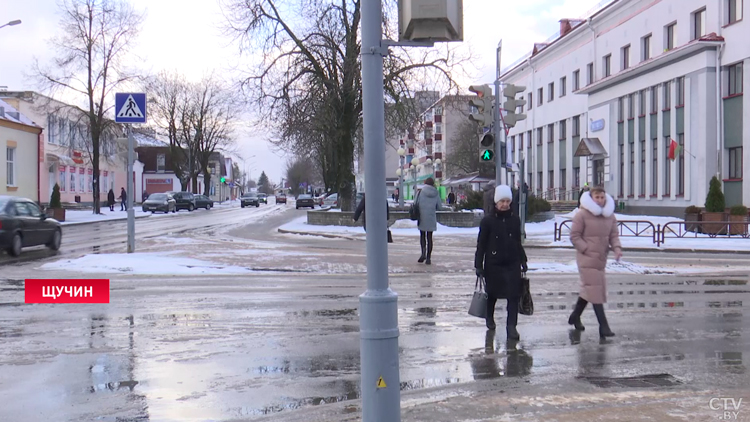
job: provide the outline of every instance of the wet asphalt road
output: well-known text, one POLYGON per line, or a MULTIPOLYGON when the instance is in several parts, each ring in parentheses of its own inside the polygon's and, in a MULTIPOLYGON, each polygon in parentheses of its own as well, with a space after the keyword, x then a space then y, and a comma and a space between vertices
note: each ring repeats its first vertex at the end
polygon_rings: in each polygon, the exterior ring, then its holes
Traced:
MULTIPOLYGON (((202 253, 260 270, 258 274, 235 276, 146 276, 113 274, 110 305, 23 305, 23 278, 60 276, 36 269, 42 261, 0 266, 0 398, 0 421, 43 421, 356 420, 359 408, 359 362, 358 295, 364 291, 364 242, 274 234, 277 226, 300 214, 295 211, 270 212, 266 218, 244 227, 245 210, 229 210, 206 217, 188 217, 193 228, 154 221, 153 230, 178 231, 196 242, 179 247, 200 249, 202 253)), ((520 318, 521 342, 507 343, 502 329, 494 336, 484 328, 483 322, 466 314, 473 279, 470 270, 473 239, 439 239, 433 268, 415 264, 413 239, 397 239, 390 249, 391 284, 399 296, 401 387, 404 403, 451 402, 455 397, 518 396, 512 420, 555 420, 569 406, 541 407, 522 401, 521 397, 544 397, 562 392, 595 397, 616 402, 612 392, 661 392, 704 401, 705 393, 732 397, 750 385, 748 373, 750 274, 742 256, 634 253, 629 258, 644 265, 673 263, 675 267, 708 266, 707 273, 684 275, 611 275, 608 314, 617 338, 600 344, 592 310, 583 315, 587 330, 577 337, 565 324, 576 295, 575 274, 532 274, 536 314, 520 318)), ((444 414, 406 410, 404 420, 459 420, 444 414)), ((559 258, 570 251, 530 249, 531 262, 559 258)), ((141 250, 159 250, 170 244, 157 239, 141 239, 141 250)), ((678 420, 710 420, 708 411, 678 420)), ((463 420, 486 420, 463 409, 463 420)), ((620 420, 642 420, 634 414, 620 420)))

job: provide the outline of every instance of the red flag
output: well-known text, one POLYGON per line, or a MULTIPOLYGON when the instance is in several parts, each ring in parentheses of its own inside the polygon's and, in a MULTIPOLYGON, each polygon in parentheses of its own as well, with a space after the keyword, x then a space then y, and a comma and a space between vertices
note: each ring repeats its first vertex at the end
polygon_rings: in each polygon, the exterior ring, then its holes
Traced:
POLYGON ((679 145, 675 140, 671 139, 670 138, 670 143, 669 147, 668 158, 673 161, 675 160, 678 153, 677 151, 679 147, 679 145))

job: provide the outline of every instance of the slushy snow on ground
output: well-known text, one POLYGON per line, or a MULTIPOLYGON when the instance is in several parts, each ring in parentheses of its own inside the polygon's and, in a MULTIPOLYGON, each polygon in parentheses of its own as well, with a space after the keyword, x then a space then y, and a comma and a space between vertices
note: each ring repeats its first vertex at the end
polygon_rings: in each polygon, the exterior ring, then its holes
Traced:
POLYGON ((88 273, 112 273, 142 275, 215 275, 248 274, 255 273, 251 270, 244 267, 222 265, 207 261, 191 258, 172 256, 166 253, 134 253, 132 254, 92 254, 74 259, 66 259, 42 265, 40 269, 56 271, 68 271, 88 273))

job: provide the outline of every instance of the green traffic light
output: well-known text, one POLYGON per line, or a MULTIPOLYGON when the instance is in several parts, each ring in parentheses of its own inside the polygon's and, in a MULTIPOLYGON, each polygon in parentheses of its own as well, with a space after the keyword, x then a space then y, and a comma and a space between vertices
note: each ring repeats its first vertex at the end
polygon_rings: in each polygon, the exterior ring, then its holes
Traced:
POLYGON ((492 161, 494 157, 494 154, 492 150, 484 150, 481 156, 481 160, 484 161, 492 161))

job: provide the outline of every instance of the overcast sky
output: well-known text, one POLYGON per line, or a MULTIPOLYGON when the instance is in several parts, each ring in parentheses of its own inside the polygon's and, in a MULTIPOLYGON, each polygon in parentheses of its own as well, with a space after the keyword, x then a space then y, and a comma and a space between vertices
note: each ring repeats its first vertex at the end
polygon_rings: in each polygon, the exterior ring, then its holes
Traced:
MULTIPOLYGON (((220 31, 223 20, 218 0, 131 0, 137 9, 147 11, 134 53, 133 64, 145 72, 157 72, 161 70, 176 70, 191 80, 199 80, 205 74, 216 71, 226 76, 237 63, 238 48, 220 31)), ((580 18, 602 0, 464 0, 464 42, 461 48, 470 47, 477 60, 475 67, 479 70, 461 83, 465 88, 474 83, 492 83, 495 73, 495 50, 499 40, 503 41, 502 67, 506 67, 532 49, 533 43, 544 41, 559 29, 558 21, 563 18, 580 18)), ((20 26, 0 28, 0 86, 7 86, 9 90, 39 90, 34 81, 25 77, 35 57, 45 64, 53 53, 47 42, 58 30, 57 0, 26 0, 22 1, 0 0, 4 4, 0 10, 0 24, 16 19, 24 21, 20 26)), ((245 168, 256 178, 264 170, 272 180, 277 181, 284 176, 285 164, 288 157, 284 152, 274 151, 266 142, 266 134, 251 130, 242 130, 238 135, 239 148, 246 159, 245 168)))

